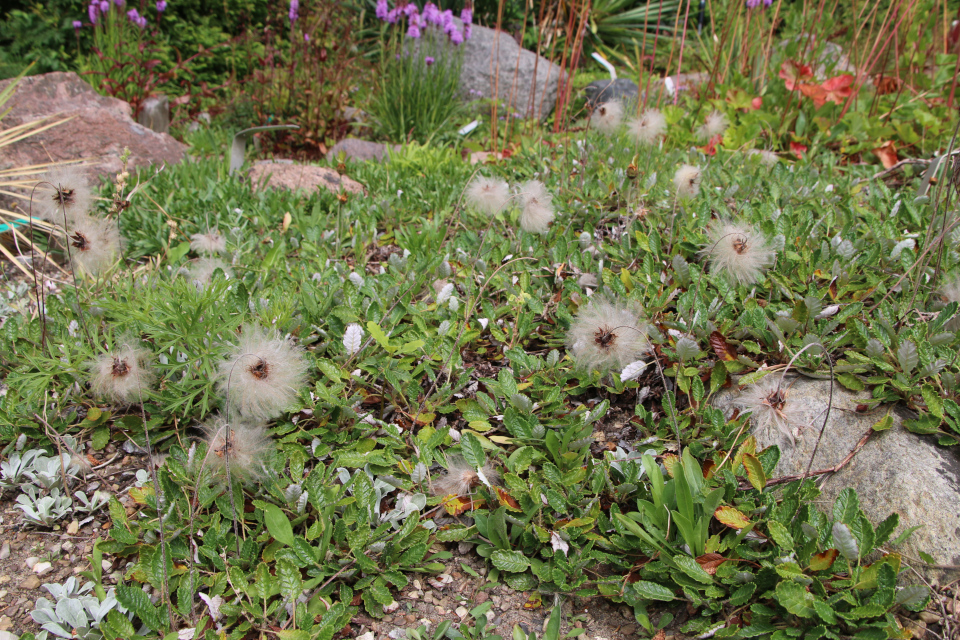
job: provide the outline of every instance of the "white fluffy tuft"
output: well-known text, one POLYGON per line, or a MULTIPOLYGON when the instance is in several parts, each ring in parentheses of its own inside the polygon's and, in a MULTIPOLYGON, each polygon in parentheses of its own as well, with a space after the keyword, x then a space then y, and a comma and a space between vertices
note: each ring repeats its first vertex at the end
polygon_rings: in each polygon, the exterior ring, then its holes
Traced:
POLYGON ((247 482, 259 479, 268 474, 268 463, 276 452, 276 447, 265 427, 259 425, 231 424, 221 416, 216 416, 202 426, 208 448, 204 463, 214 476, 225 480, 228 458, 231 479, 247 482))
POLYGON ((141 392, 145 393, 155 380, 155 376, 146 365, 150 355, 145 349, 124 345, 119 350, 103 354, 88 363, 91 391, 95 396, 108 399, 118 403, 131 403, 140 401, 141 392))
POLYGON ((459 496, 472 494, 474 490, 482 484, 495 485, 499 480, 499 473, 489 461, 479 470, 473 467, 460 456, 447 456, 447 471, 432 484, 432 492, 439 496, 454 495, 459 496), (488 482, 483 482, 484 477, 488 482))
POLYGON ((704 124, 700 126, 697 132, 698 136, 701 140, 708 141, 725 132, 729 124, 725 115, 718 111, 714 111, 708 115, 704 124))
POLYGON ((611 101, 602 103, 596 106, 590 117, 590 126, 601 133, 608 136, 614 135, 619 129, 621 125, 623 117, 623 107, 621 103, 617 101, 611 101))
POLYGON ((522 230, 531 233, 546 233, 555 216, 552 204, 552 196, 547 190, 544 184, 537 180, 530 180, 520 186, 520 195, 522 207, 520 219, 520 226, 522 230))
POLYGON ((495 215, 505 208, 510 198, 510 193, 508 183, 502 179, 483 176, 477 176, 469 185, 466 192, 466 200, 471 207, 480 212, 490 216, 495 215))
POLYGON ((37 185, 33 201, 33 213, 35 217, 64 226, 64 213, 67 220, 67 226, 77 219, 87 216, 93 202, 93 194, 88 181, 81 168, 75 165, 58 165, 47 171, 42 178, 43 182, 37 185))
POLYGON ((711 272, 723 274, 733 281, 748 285, 757 282, 764 271, 774 263, 777 253, 770 245, 765 236, 751 225, 720 220, 715 220, 708 229, 709 242, 702 251, 702 255, 708 258, 711 264, 711 272))
POLYGON ((617 304, 606 298, 594 296, 586 307, 580 309, 566 335, 566 343, 569 353, 579 368, 590 370, 595 369, 605 372, 613 368, 622 369, 640 359, 641 355, 651 350, 645 328, 641 323, 641 310, 638 305, 617 304))
POLYGON ((117 225, 111 221, 82 215, 69 222, 66 240, 69 244, 69 253, 74 266, 92 275, 97 275, 112 265, 116 259, 121 249, 121 240, 117 225))
POLYGON ((211 281, 216 270, 219 269, 223 271, 225 277, 229 279, 233 277, 233 271, 229 264, 219 258, 213 257, 202 257, 192 262, 187 272, 187 276, 190 281, 197 285, 198 289, 204 289, 211 281))
POLYGON ((801 407, 789 401, 789 390, 780 387, 781 376, 777 374, 769 374, 760 380, 744 389, 734 403, 742 412, 751 414, 751 421, 755 432, 764 432, 775 429, 785 436, 793 445, 801 426, 801 407))
POLYGON ((226 250, 226 238, 216 229, 211 229, 204 233, 199 233, 191 235, 191 240, 190 249, 199 253, 212 254, 224 253, 226 250))
POLYGON ((683 164, 676 172, 674 178, 675 189, 677 197, 684 199, 693 199, 698 195, 702 178, 702 173, 699 167, 683 164))
POLYGON ((628 132, 633 139, 639 143, 651 145, 657 144, 660 138, 665 134, 667 125, 665 116, 659 110, 653 109, 647 109, 638 118, 634 118, 628 121, 627 126, 628 132))
POLYGON ((307 367, 302 350, 281 337, 275 330, 253 325, 244 325, 238 343, 230 349, 218 372, 218 389, 245 419, 267 420, 278 416, 296 400, 298 390, 305 384, 307 367))

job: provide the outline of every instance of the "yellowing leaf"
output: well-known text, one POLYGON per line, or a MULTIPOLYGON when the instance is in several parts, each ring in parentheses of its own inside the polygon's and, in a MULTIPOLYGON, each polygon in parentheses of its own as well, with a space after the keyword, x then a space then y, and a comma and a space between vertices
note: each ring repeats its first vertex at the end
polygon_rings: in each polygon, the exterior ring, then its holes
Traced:
POLYGON ((746 515, 733 507, 727 506, 721 506, 716 509, 713 516, 720 522, 725 525, 732 528, 741 529, 749 525, 750 522, 746 515))
POLYGON ((742 462, 747 474, 748 479, 754 488, 761 491, 765 488, 767 480, 762 465, 757 457, 751 454, 744 454, 742 462))

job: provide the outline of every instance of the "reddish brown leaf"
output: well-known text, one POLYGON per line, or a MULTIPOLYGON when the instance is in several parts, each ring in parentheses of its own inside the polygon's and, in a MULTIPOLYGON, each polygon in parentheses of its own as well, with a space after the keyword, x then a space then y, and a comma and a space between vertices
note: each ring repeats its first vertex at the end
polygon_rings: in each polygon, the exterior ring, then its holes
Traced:
POLYGON ((449 515, 454 516, 459 515, 469 510, 473 510, 482 507, 485 501, 481 499, 476 499, 464 498, 450 495, 443 500, 442 505, 449 515))
POLYGON ((714 468, 716 467, 716 463, 712 460, 708 460, 703 463, 702 471, 704 478, 709 479, 712 477, 714 468))
POLYGON ((708 553, 696 558, 696 562, 700 565, 703 570, 710 575, 714 575, 718 567, 728 559, 717 553, 708 553))
POLYGON ((889 140, 884 142, 877 148, 872 151, 879 157, 885 169, 889 169, 898 163, 899 160, 894 142, 889 140))
POLYGON ((812 68, 810 66, 801 64, 792 60, 788 60, 781 64, 781 69, 778 75, 784 80, 788 90, 793 91, 801 81, 809 80, 813 78, 812 68))
POLYGON ((728 361, 736 360, 736 350, 729 345, 723 335, 718 331, 713 331, 709 337, 709 342, 715 353, 721 360, 728 361))
POLYGON ((496 491, 500 505, 507 507, 509 509, 519 511, 521 510, 519 503, 505 490, 497 486, 493 487, 496 491))
POLYGON ((831 567, 839 553, 837 549, 830 549, 813 555, 810 562, 810 569, 814 571, 820 571, 825 570, 831 567))
POLYGON ((835 277, 831 282, 829 286, 829 292, 833 300, 836 300, 838 293, 837 280, 835 277))
POLYGON ((898 78, 897 78, 880 74, 874 77, 874 83, 877 95, 880 96, 895 93, 900 90, 900 86, 904 83, 898 78))
POLYGON ((804 153, 808 151, 808 147, 800 143, 791 141, 790 144, 790 148, 791 152, 799 158, 802 158, 804 153))

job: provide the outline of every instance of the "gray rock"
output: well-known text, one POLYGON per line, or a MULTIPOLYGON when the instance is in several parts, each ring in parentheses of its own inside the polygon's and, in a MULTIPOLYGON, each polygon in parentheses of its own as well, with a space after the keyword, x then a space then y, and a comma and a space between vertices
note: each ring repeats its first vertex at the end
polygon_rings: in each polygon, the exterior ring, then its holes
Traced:
MULTIPOLYGON (((58 161, 87 160, 85 167, 91 178, 101 175, 112 176, 121 170, 120 156, 127 147, 130 151, 128 168, 164 163, 171 164, 180 162, 187 147, 168 135, 158 133, 132 120, 130 105, 122 100, 101 95, 75 73, 55 72, 23 78, 5 107, 11 109, 2 120, 5 129, 41 118, 57 115, 52 121, 73 116, 69 121, 5 147, 0 162, 0 169, 58 161)), ((0 81, 0 91, 9 85, 11 80, 0 81)))
MULTIPOLYGON (((387 155, 388 145, 355 138, 347 138, 336 143, 328 152, 326 158, 336 163, 341 152, 342 152, 347 160, 366 161, 372 160, 381 161, 387 159, 387 155)), ((400 145, 393 145, 393 151, 400 150, 400 145)))
POLYGON ((637 100, 639 96, 639 89, 636 83, 629 79, 625 78, 618 78, 614 80, 599 80, 592 82, 584 88, 584 92, 591 107, 604 102, 617 101, 625 102, 624 103, 637 100))
MULTIPOLYGON (((925 570, 918 560, 920 550, 930 554, 938 565, 960 565, 960 460, 955 450, 938 446, 932 439, 908 431, 901 425, 909 413, 898 406, 887 406, 866 414, 857 413, 856 407, 870 397, 869 392, 853 393, 836 384, 828 423, 812 466, 812 471, 835 467, 851 453, 866 434, 871 434, 863 446, 839 472, 820 476, 823 494, 821 508, 829 515, 837 495, 847 486, 856 489, 862 509, 874 526, 894 512, 899 514, 900 524, 892 539, 908 527, 921 526, 899 547, 884 546, 902 554, 904 558, 929 578, 944 579, 947 574, 939 570, 925 570), (893 420, 891 429, 870 433, 870 428, 889 413, 893 420)), ((784 476, 804 473, 822 427, 830 390, 830 381, 787 377, 785 383, 787 407, 797 410, 803 430, 795 445, 778 432, 755 432, 759 446, 765 447, 775 444, 781 448, 781 458, 774 475, 784 476)), ((728 411, 738 395, 737 391, 724 391, 715 396, 713 405, 728 411)))
POLYGON ((138 123, 159 133, 169 134, 170 118, 169 98, 165 95, 159 95, 151 97, 144 101, 137 119, 138 123))
POLYGON ((360 195, 364 194, 364 186, 346 176, 341 176, 334 170, 329 168, 296 163, 290 160, 257 161, 248 172, 248 176, 251 182, 258 187, 282 188, 294 191, 302 189, 309 192, 324 188, 335 193, 345 192, 360 195))
POLYGON ((18 640, 18 636, 8 631, 0 631, 0 640, 18 640))
POLYGON ((460 84, 462 92, 470 99, 498 97, 502 101, 509 113, 518 113, 522 117, 546 118, 555 106, 561 72, 559 67, 543 57, 521 48, 510 34, 473 24, 471 39, 463 44, 463 63, 460 84))

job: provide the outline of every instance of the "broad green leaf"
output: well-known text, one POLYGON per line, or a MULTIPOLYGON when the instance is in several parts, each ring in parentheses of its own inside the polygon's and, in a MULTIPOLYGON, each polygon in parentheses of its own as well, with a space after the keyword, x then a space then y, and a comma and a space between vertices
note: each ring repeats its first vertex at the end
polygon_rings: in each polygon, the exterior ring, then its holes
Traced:
POLYGON ((673 591, 666 587, 657 583, 648 581, 640 580, 630 586, 640 598, 648 600, 671 601, 675 599, 673 591))
POLYGON ((761 491, 765 488, 767 480, 761 463, 757 457, 751 454, 744 454, 742 457, 742 463, 746 471, 749 482, 756 490, 761 491))
POLYGON ((461 439, 461 449, 464 459, 475 469, 480 469, 485 465, 486 461, 485 453, 479 439, 473 434, 469 432, 463 432, 461 439))
POLYGON ((264 507, 264 518, 268 531, 273 538, 282 543, 288 546, 294 546, 294 538, 291 524, 289 519, 280 508, 272 504, 266 504, 264 507))
POLYGON ((491 554, 490 558, 496 568, 501 570, 515 573, 519 573, 528 569, 530 565, 530 561, 522 552, 516 551, 508 551, 501 549, 497 549, 491 554))
POLYGON ((856 540, 849 528, 841 522, 835 522, 832 528, 832 532, 834 543, 846 560, 853 562, 857 560, 859 556, 859 551, 856 540))
POLYGON ((772 520, 767 523, 769 532, 774 542, 786 551, 792 550, 794 547, 794 540, 785 526, 781 523, 777 521, 772 520))
POLYGON ((815 615, 814 602, 814 596, 806 590, 806 588, 795 582, 788 580, 784 580, 778 584, 775 590, 776 597, 780 604, 792 614, 805 618, 809 618, 815 615))

